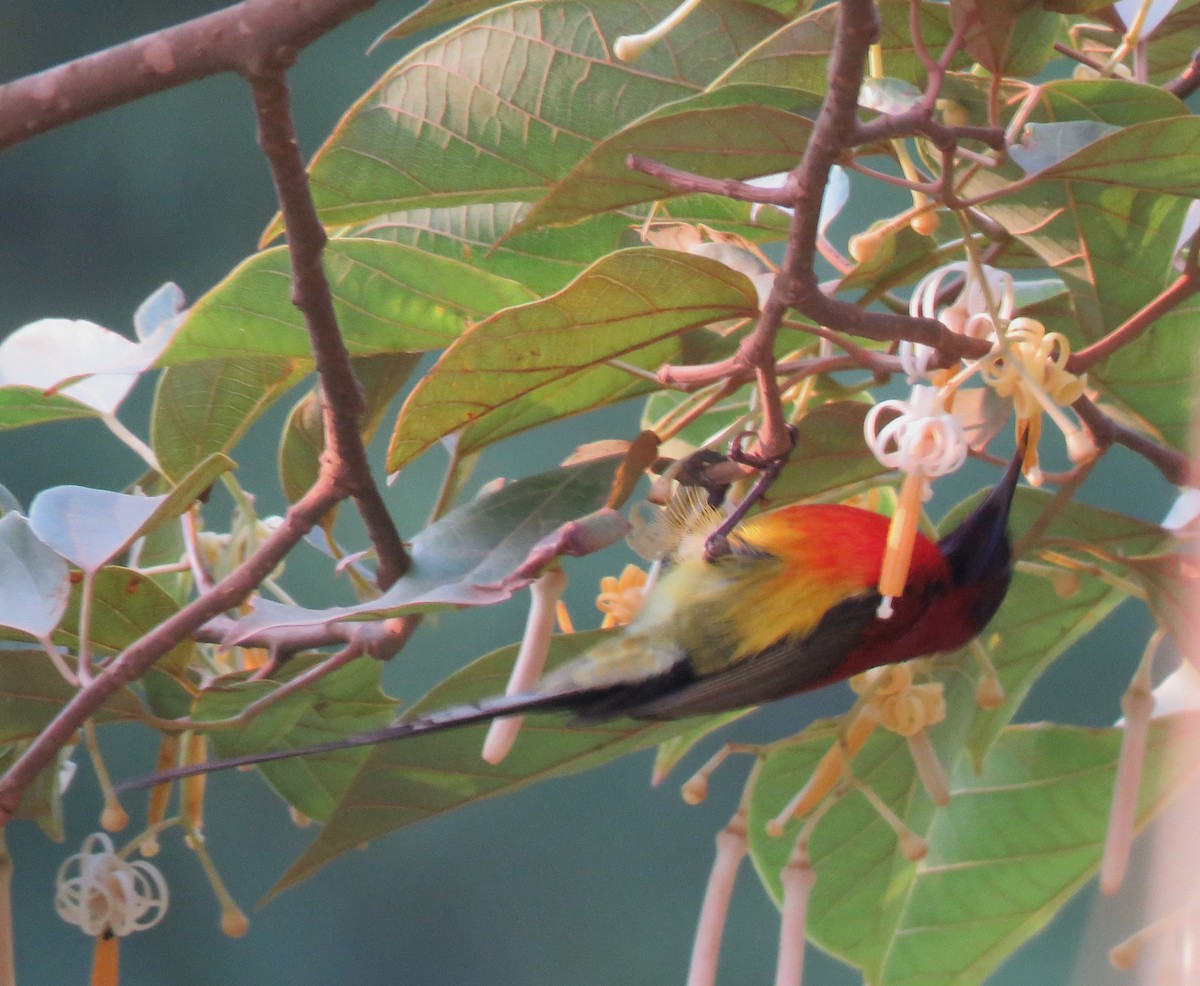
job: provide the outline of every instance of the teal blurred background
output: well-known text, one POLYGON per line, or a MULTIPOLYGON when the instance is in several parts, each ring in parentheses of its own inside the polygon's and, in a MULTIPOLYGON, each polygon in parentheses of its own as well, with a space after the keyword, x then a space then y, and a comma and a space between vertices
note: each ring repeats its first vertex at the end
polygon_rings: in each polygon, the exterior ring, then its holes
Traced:
MULTIPOLYGON (((255 912, 255 904, 312 836, 293 827, 281 803, 253 775, 231 774, 213 779, 208 804, 208 844, 235 897, 251 915, 251 932, 236 942, 219 934, 217 908, 194 858, 172 834, 157 861, 169 879, 174 901, 163 925, 122 943, 124 986, 232 984, 424 984, 513 986, 682 983, 715 835, 733 811, 744 775, 736 765, 719 772, 707 803, 690 809, 678 797, 677 784, 716 746, 713 741, 661 790, 649 789, 650 753, 468 809, 378 840, 255 912)), ((128 333, 136 305, 166 280, 176 281, 193 301, 252 250, 274 207, 267 170, 256 148, 249 94, 240 79, 222 76, 148 99, 27 142, 0 155, 0 336, 43 315, 86 318, 128 333)), ((28 823, 11 827, 19 982, 27 986, 86 982, 92 942, 57 918, 51 905, 55 869, 97 825, 98 797, 86 765, 70 794, 66 845, 53 845, 28 823)), ((130 1, 100 6, 76 0, 44 0, 0 13, 0 73, 7 80, 222 6, 218 3, 130 1)), ((365 57, 368 45, 413 5, 386 2, 304 52, 292 78, 301 147, 309 156, 353 99, 403 51, 393 43, 365 57)), ((83 423, 0 433, 0 479, 25 505, 44 487, 72 482, 118 490, 138 475, 140 464, 97 425, 83 423)), ((1126 605, 1105 634, 1103 651, 1093 642, 1063 659, 1030 698, 1022 717, 1106 725, 1118 716, 1118 699, 1148 633, 1146 617, 1126 605)), ((453 666, 520 637, 524 601, 446 617, 424 629, 384 673, 391 694, 412 700, 453 666)), ((747 866, 726 931, 722 983, 767 983, 773 978, 778 916, 747 866)), ((581 440, 632 434, 639 409, 626 405, 485 454, 475 481, 549 469, 581 440)), ((1093 895, 1087 893, 994 976, 995 984, 1056 983, 1069 979, 1093 895)), ((1117 451, 1088 482, 1082 498, 1158 520, 1174 494, 1145 464, 1117 451)), ((236 454, 243 486, 257 493, 262 514, 283 510, 273 459, 282 410, 255 428, 236 454)), ((831 689, 760 712, 728 736, 749 741, 776 738, 849 704, 843 689, 831 689)), ((416 467, 385 493, 405 535, 415 534, 432 498, 439 462, 416 467)), ((572 563, 568 600, 578 623, 588 625, 598 577, 619 571, 625 559, 609 556, 572 563)), ((102 737, 116 776, 145 773, 153 753, 137 731, 117 728, 102 737)), ((810 949, 809 983, 857 983, 857 975, 810 949)), ((303 602, 334 601, 325 582, 294 580, 320 568, 297 559, 289 574, 303 602)), ((144 433, 149 390, 144 385, 121 413, 127 424, 144 433)), ((863 227, 872 205, 863 201, 840 225, 842 237, 863 227)), ((958 493, 940 491, 944 506, 990 478, 981 470, 968 473, 958 493)), ((1123 982, 1090 955, 1087 982, 1123 982)))

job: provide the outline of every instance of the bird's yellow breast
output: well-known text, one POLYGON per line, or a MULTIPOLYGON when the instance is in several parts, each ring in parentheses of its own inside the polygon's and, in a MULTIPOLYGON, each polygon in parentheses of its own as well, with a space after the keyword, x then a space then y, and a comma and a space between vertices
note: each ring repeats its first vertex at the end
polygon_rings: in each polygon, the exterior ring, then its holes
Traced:
POLYGON ((637 623, 639 627, 668 626, 701 675, 764 651, 786 638, 808 636, 831 607, 848 598, 871 590, 878 581, 888 520, 879 515, 849 507, 810 505, 787 508, 764 514, 740 525, 730 538, 732 553, 709 563, 698 556, 683 560, 663 578, 637 623))

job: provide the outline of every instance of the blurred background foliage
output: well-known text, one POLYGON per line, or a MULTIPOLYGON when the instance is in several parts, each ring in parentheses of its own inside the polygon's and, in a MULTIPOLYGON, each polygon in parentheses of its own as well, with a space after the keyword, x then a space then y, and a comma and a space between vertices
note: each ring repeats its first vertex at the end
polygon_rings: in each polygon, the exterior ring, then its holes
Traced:
MULTIPOLYGON (((216 905, 192 853, 168 851, 161 859, 174 899, 162 926, 126 941, 121 980, 128 986, 201 986, 242 982, 468 984, 508 986, 682 983, 715 835, 734 808, 743 777, 735 767, 717 775, 707 803, 686 808, 676 790, 688 767, 659 790, 649 789, 649 751, 582 776, 557 781, 396 833, 340 861, 255 914, 251 908, 311 837, 293 826, 282 803, 255 776, 237 773, 213 779, 208 802, 208 843, 237 900, 251 913, 251 933, 235 942, 220 935, 216 905)), ((0 155, 0 337, 41 316, 85 318, 128 334, 135 306, 166 280, 174 280, 193 301, 252 251, 275 207, 266 166, 256 149, 249 93, 241 80, 226 76, 194 83, 34 139, 0 155)), ((82 771, 67 807, 67 844, 54 846, 29 822, 11 827, 19 982, 27 986, 84 981, 92 942, 53 914, 52 881, 57 866, 95 826, 100 802, 89 771, 82 771)), ((223 6, 218 2, 130 0, 102 7, 76 0, 9 5, 0 16, 0 73, 8 80, 223 6)), ((416 4, 386 1, 304 51, 291 78, 301 149, 311 155, 348 105, 404 51, 394 41, 365 56, 371 42, 416 4)), ((1038 682, 1019 719, 1109 724, 1151 626, 1144 613, 1127 604, 1111 619, 1102 654, 1093 636, 1038 682)), ((67 482, 119 490, 139 473, 139 462, 91 421, 0 433, 0 480, 26 505, 41 488, 67 482)), ((525 615, 523 600, 431 620, 384 674, 392 695, 414 699, 453 666, 519 638, 525 615)), ((995 984, 1086 982, 1125 982, 1108 968, 1101 939, 1085 931, 1096 895, 1088 890, 996 974, 995 984)), ((545 470, 587 439, 633 434, 639 408, 628 404, 489 449, 475 471, 475 482, 545 470)), ((722 982, 770 982, 778 925, 776 912, 748 869, 726 931, 722 982)), ((1079 498, 1158 521, 1175 493, 1144 464, 1117 448, 1088 481, 1079 498)), ((755 741, 778 737, 849 705, 849 690, 841 686, 777 705, 738 724, 726 737, 755 741)), ((273 450, 286 400, 236 450, 241 485, 258 493, 260 515, 283 510, 273 450)), ((439 463, 419 463, 385 494, 406 536, 420 527, 435 492, 439 463)), ((571 564, 567 600, 578 625, 588 626, 599 576, 618 572, 626 559, 612 551, 571 564)), ((149 739, 118 727, 104 732, 110 767, 118 777, 144 773, 154 758, 149 739)), ((308 604, 334 604, 326 586, 307 579, 300 551, 289 563, 289 585, 308 604)), ((836 986, 858 977, 822 955, 810 955, 810 981, 836 986)), ((861 200, 839 222, 834 239, 860 231, 879 208, 861 200)), ((940 489, 935 514, 987 479, 968 469, 957 489, 940 489)), ((143 432, 150 388, 144 382, 121 416, 143 432)))

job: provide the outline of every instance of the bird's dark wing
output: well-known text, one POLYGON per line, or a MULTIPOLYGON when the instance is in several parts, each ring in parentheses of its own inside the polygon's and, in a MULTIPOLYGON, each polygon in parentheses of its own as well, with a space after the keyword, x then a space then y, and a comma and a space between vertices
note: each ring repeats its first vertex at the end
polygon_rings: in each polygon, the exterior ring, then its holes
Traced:
POLYGON ((828 681, 846 657, 861 642, 864 630, 875 618, 880 599, 876 591, 842 601, 830 609, 813 631, 803 638, 787 638, 772 647, 706 676, 695 675, 684 661, 661 680, 640 683, 641 695, 621 696, 626 702, 615 701, 599 709, 579 708, 585 718, 619 714, 648 719, 673 719, 740 709, 794 694, 828 681))

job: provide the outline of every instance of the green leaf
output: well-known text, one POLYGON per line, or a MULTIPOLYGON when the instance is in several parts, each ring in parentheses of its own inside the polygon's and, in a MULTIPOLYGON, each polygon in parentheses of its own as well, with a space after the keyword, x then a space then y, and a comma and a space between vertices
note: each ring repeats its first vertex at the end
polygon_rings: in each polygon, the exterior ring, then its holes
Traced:
POLYGON ((511 578, 549 536, 599 511, 607 499, 621 456, 597 459, 516 480, 456 508, 412 539, 410 550, 412 564, 404 576, 379 598, 359 605, 315 610, 257 599, 254 613, 240 620, 228 643, 234 643, 253 632, 285 626, 309 626, 345 619, 375 619, 454 606, 488 605, 507 600, 518 587, 511 578))
MULTIPOLYGON (((659 390, 655 382, 615 366, 604 364, 585 369, 542 385, 475 419, 458 433, 458 449, 461 455, 471 453, 509 437, 560 419, 637 397, 659 390)), ((736 345, 736 337, 723 337, 705 329, 697 329, 662 340, 628 354, 620 362, 651 374, 664 364, 695 364, 715 361, 731 355, 736 345)))
POLYGON ((1200 198, 1200 177, 1186 164, 1200 149, 1200 119, 1190 115, 1148 120, 1114 130, 1093 121, 1079 121, 1070 125, 1078 129, 1088 124, 1097 137, 1042 172, 1041 177, 1078 182, 1093 182, 1120 188, 1200 198))
POLYGON ((502 312, 473 327, 450 348, 406 400, 393 432, 387 463, 388 471, 398 470, 439 439, 534 390, 692 328, 728 318, 754 316, 758 301, 749 280, 714 261, 671 251, 643 248, 618 252, 600 260, 559 293, 541 301, 502 312))
POLYGON ((679 100, 627 126, 601 142, 537 202, 517 229, 571 223, 593 214, 674 197, 678 193, 663 180, 629 169, 626 161, 631 154, 639 154, 678 169, 698 174, 743 179, 789 170, 804 153, 813 122, 801 113, 815 114, 819 107, 813 98, 799 98, 793 91, 763 86, 728 86, 679 100))
POLYGON ((1040 0, 949 0, 952 21, 955 25, 966 24, 963 44, 968 53, 991 74, 1013 77, 1026 77, 1036 75, 1053 54, 1053 46, 1065 24, 1062 15, 1045 10, 1040 0))
MULTIPOLYGON (((782 27, 750 50, 739 60, 732 63, 713 84, 713 88, 728 85, 757 83, 824 95, 827 87, 827 66, 833 43, 837 12, 837 5, 824 5, 782 27)), ((920 85, 924 79, 924 69, 914 49, 909 21, 909 0, 882 0, 878 4, 883 23, 879 41, 883 54, 884 68, 888 76, 920 85)), ((921 34, 930 50, 939 51, 951 37, 947 5, 923 0, 920 6, 921 34)))
MULTIPOLYGON (((415 247, 373 238, 337 238, 326 244, 324 262, 343 339, 352 356, 389 352, 414 352, 443 348, 456 338, 469 320, 482 318, 501 308, 531 300, 535 296, 523 286, 462 261, 440 256, 415 247)), ((246 356, 311 359, 310 341, 303 317, 291 300, 291 270, 286 247, 277 247, 252 255, 196 303, 158 364, 165 366, 200 360, 228 359, 246 356)))
POLYGON ((25 517, 17 513, 9 513, 0 518, 0 583, 4 588, 0 595, 0 626, 10 627, 40 638, 46 637, 57 625, 66 607, 69 593, 69 571, 66 562, 36 536, 25 517))
MULTIPOLYGON (((480 750, 486 726, 467 727, 373 747, 344 797, 318 838, 296 861, 270 892, 269 896, 312 875, 318 869, 347 850, 390 831, 485 798, 516 791, 535 782, 596 767, 625 754, 661 743, 683 727, 680 723, 636 723, 623 719, 588 725, 586 729, 569 729, 565 715, 541 716, 522 733, 509 757, 496 767, 481 761, 480 750)), ((443 682, 410 710, 412 714, 474 701, 486 696, 502 693, 517 649, 515 645, 486 655, 443 682)), ((558 636, 551 643, 550 667, 582 653, 605 636, 604 631, 558 636)))
POLYGON ((1200 375, 1195 329, 1200 313, 1200 300, 1193 298, 1159 317, 1150 328, 1132 343, 1123 347, 1088 372, 1089 383, 1102 387, 1106 395, 1146 422, 1172 447, 1188 454, 1193 446, 1193 426, 1200 375))
MULTIPOLYGON (((981 643, 987 650, 1006 694, 1003 702, 996 710, 980 710, 973 720, 967 740, 968 751, 978 764, 1005 725, 1012 719, 1034 683, 1059 656, 1107 617, 1127 597, 1125 592, 1094 576, 1082 575, 1077 593, 1060 598, 1046 578, 1017 572, 1002 608, 981 636, 981 643)), ((1063 507, 1046 530, 1022 551, 1022 559, 1035 561, 1042 546, 1064 552, 1063 540, 1104 544, 1107 550, 1136 556, 1153 552, 1169 543, 1169 537, 1159 528, 1116 513, 1071 502, 1063 507)), ((1009 526, 1014 543, 1023 544, 1044 510, 1054 501, 1048 493, 1021 488, 1015 496, 1009 526)), ((978 498, 974 497, 960 504, 942 520, 941 530, 950 530, 978 498)))
MULTIPOLYGON (((43 651, 0 645, 0 744, 37 736, 76 694, 77 689, 65 681, 43 651)), ((140 720, 144 717, 144 712, 136 696, 127 688, 122 688, 108 698, 96 715, 97 722, 140 720)))
POLYGON ((40 388, 14 385, 0 387, 0 431, 13 429, 49 422, 98 417, 96 409, 73 398, 57 393, 48 394, 40 388))
MULTIPOLYGON (((179 608, 178 603, 152 579, 134 570, 117 566, 107 566, 97 572, 93 581, 92 604, 89 639, 94 652, 117 654, 176 613, 179 608)), ((54 640, 72 648, 78 646, 80 587, 76 585, 54 640)), ((194 644, 184 640, 156 662, 159 669, 182 670, 191 656, 194 644)))
MULTIPOLYGON (((294 406, 280 440, 279 467, 282 488, 289 502, 295 502, 316 482, 320 466, 320 456, 324 450, 324 424, 319 390, 312 389, 294 406)), ((360 430, 365 444, 374 436, 391 401, 404 385, 420 360, 420 355, 413 353, 395 353, 352 359, 352 367, 363 389, 366 405, 360 424, 360 430)))
MULTIPOLYGON (((68 746, 61 749, 50 765, 40 771, 30 785, 23 791, 19 805, 13 817, 19 819, 35 820, 43 831, 52 841, 60 843, 64 840, 60 767, 67 759, 73 747, 68 746)), ((28 743, 18 743, 7 746, 0 746, 0 774, 6 773, 28 747, 28 743)), ((0 835, 0 861, 4 858, 5 848, 0 835)))
MULTIPOLYGON (((981 982, 1009 953, 1039 929, 1098 869, 1121 734, 1119 729, 1095 730, 1043 724, 1008 728, 993 749, 981 776, 964 761, 950 767, 952 799, 949 807, 935 812, 921 790, 904 741, 893 734, 876 734, 854 761, 855 776, 868 783, 929 843, 929 854, 919 863, 908 862, 898 851, 896 836, 861 796, 851 793, 834 806, 817 826, 809 846, 818 883, 809 905, 808 933, 815 943, 863 970, 867 980, 880 986, 972 986, 981 982)), ((820 724, 806 731, 806 740, 777 748, 764 762, 752 800, 748 827, 754 863, 769 890, 779 900, 779 875, 800 824, 795 822, 781 839, 765 835, 765 822, 779 811, 809 775, 818 758, 836 741, 832 727, 820 724)), ((1138 813, 1140 826, 1182 785, 1195 768, 1165 751, 1185 733, 1194 737, 1200 723, 1192 717, 1154 724, 1138 813)), ((946 749, 937 736, 949 723, 930 733, 940 751, 946 749)))
POLYGON ((276 399, 311 370, 309 363, 287 359, 244 359, 212 360, 167 369, 160 377, 155 393, 151 422, 152 447, 164 472, 173 478, 184 475, 209 456, 230 451, 254 421, 272 405, 276 399))
POLYGON ((310 165, 313 192, 322 220, 329 225, 352 223, 397 210, 483 201, 522 201, 537 197, 590 150, 593 143, 657 107, 702 89, 729 63, 781 23, 779 15, 741 0, 708 0, 633 66, 615 62, 610 53, 614 39, 641 23, 653 24, 639 0, 612 0, 593 6, 562 0, 516 3, 484 13, 409 53, 352 107, 310 165))
POLYGON ((540 295, 558 291, 593 260, 622 246, 634 245, 635 238, 631 228, 641 223, 641 217, 624 215, 602 215, 582 222, 569 229, 532 229, 517 233, 511 232, 529 210, 528 203, 485 203, 390 213, 354 229, 356 236, 386 239, 459 260, 474 267, 519 282, 540 295))
POLYGON ((502 6, 507 0, 426 0, 426 2, 400 20, 397 24, 382 35, 377 44, 385 40, 401 38, 442 25, 451 21, 461 20, 487 10, 502 6))
MULTIPOLYGON (((235 730, 212 730, 207 736, 219 757, 229 757, 271 749, 296 749, 332 741, 385 726, 394 716, 396 703, 381 690, 382 663, 364 657, 338 669, 273 704, 246 727, 235 730)), ((327 821, 369 750, 354 748, 262 765, 260 769, 270 785, 288 802, 309 818, 327 821)), ((282 685, 327 659, 327 655, 315 654, 294 657, 269 680, 237 680, 237 676, 226 676, 203 690, 197 698, 193 714, 197 720, 221 720, 239 715, 249 704, 264 698, 282 685)))

